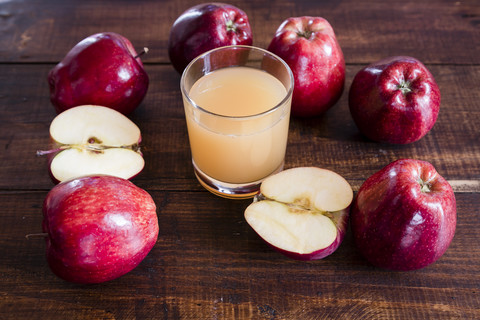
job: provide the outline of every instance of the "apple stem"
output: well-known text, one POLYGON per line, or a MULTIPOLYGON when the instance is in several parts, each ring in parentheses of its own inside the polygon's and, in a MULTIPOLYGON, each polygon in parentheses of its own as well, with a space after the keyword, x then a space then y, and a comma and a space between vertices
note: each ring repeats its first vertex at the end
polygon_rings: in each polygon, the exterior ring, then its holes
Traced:
POLYGON ((297 32, 297 35, 300 37, 307 38, 305 39, 309 40, 313 33, 313 31, 306 30, 302 32, 297 32))
POLYGON ((253 202, 257 202, 262 201, 268 199, 261 193, 259 193, 255 195, 253 201, 253 202))
POLYGON ((149 49, 146 47, 144 47, 142 51, 135 56, 134 59, 136 59, 142 56, 143 55, 148 53, 149 49))
POLYGON ((28 234, 24 237, 29 240, 31 238, 44 238, 48 237, 48 233, 35 233, 31 234, 28 234))
POLYGON ((42 156, 50 154, 67 149, 70 146, 62 146, 57 148, 48 150, 37 150, 36 155, 38 156, 42 156))

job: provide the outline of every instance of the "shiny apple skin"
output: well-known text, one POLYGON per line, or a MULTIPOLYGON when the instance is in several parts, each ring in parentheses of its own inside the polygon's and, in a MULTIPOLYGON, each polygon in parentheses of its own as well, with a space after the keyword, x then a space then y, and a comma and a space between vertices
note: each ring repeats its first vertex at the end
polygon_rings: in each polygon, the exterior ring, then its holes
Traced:
POLYGON ((427 68, 416 58, 405 56, 395 56, 380 60, 360 70, 353 79, 349 92, 349 106, 352 117, 360 132, 370 139, 375 141, 396 144, 406 144, 415 142, 422 138, 433 128, 439 113, 441 97, 439 88, 433 76, 427 68))
POLYGON ((43 231, 48 234, 46 241, 47 261, 54 274, 65 280, 76 283, 99 283, 115 279, 133 270, 147 255, 156 243, 159 229, 155 203, 147 192, 125 179, 109 176, 88 176, 71 180, 56 185, 48 194, 43 205, 43 231))
POLYGON ((191 7, 180 15, 176 20, 172 26, 169 35, 168 48, 169 58, 177 72, 181 74, 189 62, 201 54, 215 48, 231 45, 252 45, 253 41, 253 37, 252 32, 247 14, 242 10, 232 5, 223 3, 205 3, 191 7))
POLYGON ((312 117, 321 115, 334 105, 343 93, 345 80, 345 62, 343 53, 335 35, 333 28, 327 20, 321 17, 302 16, 289 18, 280 25, 267 49, 282 58, 291 68, 295 80, 292 101, 292 115, 298 117, 312 117))
POLYGON ((367 179, 361 186, 353 203, 351 214, 351 227, 355 244, 366 259, 375 266, 388 269, 404 271, 423 268, 433 263, 445 253, 454 236, 456 225, 456 201, 454 193, 450 185, 436 170, 429 162, 412 159, 401 159, 391 163, 367 179), (430 186, 430 192, 423 192, 420 180, 427 182, 430 186))
POLYGON ((139 57, 130 41, 121 35, 113 32, 105 32, 92 35, 86 38, 73 47, 62 60, 48 73, 48 80, 50 91, 50 99, 57 113, 79 105, 86 105, 91 104, 105 106, 116 110, 126 115, 132 113, 142 102, 147 92, 149 84, 149 78, 139 57))

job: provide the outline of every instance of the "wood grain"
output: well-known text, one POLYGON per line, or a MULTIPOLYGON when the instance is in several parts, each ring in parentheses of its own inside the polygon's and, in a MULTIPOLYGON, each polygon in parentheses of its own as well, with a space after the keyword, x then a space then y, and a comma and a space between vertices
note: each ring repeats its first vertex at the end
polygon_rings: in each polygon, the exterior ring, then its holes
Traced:
POLYGON ((26 234, 41 231, 41 204, 46 192, 15 192, 0 193, 4 217, 0 229, 0 244, 2 248, 0 312, 2 319, 32 318, 53 319, 72 317, 97 319, 156 318, 175 319, 179 318, 298 319, 317 319, 321 314, 328 315, 320 319, 396 319, 400 318, 473 319, 480 311, 478 284, 480 280, 480 248, 470 244, 479 243, 480 237, 477 231, 477 211, 480 205, 478 194, 457 193, 458 223, 455 238, 446 254, 434 264, 421 270, 409 272, 395 272, 377 269, 368 265, 356 251, 349 233, 338 251, 324 260, 308 262, 290 260, 271 250, 249 227, 243 219, 243 211, 250 201, 231 201, 217 198, 205 192, 172 192, 150 191, 157 205, 160 222, 160 235, 156 246, 138 268, 123 277, 105 284, 93 285, 75 285, 56 278, 49 270, 45 260, 43 239, 25 239, 26 234))
MULTIPOLYGON (((272 2, 246 0, 229 2, 242 9, 248 14, 254 34, 254 45, 266 48, 279 25, 289 16, 321 16, 327 19, 334 27, 348 63, 365 64, 390 55, 413 55, 426 63, 467 64, 479 64, 479 42, 474 40, 478 37, 478 27, 480 23, 480 11, 476 0, 458 1, 441 0, 435 1, 419 1, 409 0, 392 2, 378 1, 335 0, 321 1, 308 0, 300 1, 277 0, 272 2)), ((9 48, 0 52, 0 60, 11 62, 55 62, 61 60, 65 53, 80 40, 95 32, 112 31, 125 35, 137 47, 149 46, 150 52, 144 60, 155 63, 168 63, 167 45, 170 27, 181 13, 198 2, 189 0, 147 1, 70 1, 54 0, 29 2, 27 6, 21 1, 12 1, 1 4, 2 33, 0 48, 9 48)))
MULTIPOLYGON (((369 141, 360 134, 349 113, 347 97, 350 83, 360 66, 347 66, 346 87, 340 101, 323 116, 311 119, 291 119, 285 167, 313 165, 334 170, 341 174, 357 189, 366 178, 392 161, 401 158, 417 158, 431 162, 447 180, 463 181, 480 181, 480 132, 477 125, 480 121, 480 108, 468 108, 479 104, 480 91, 475 89, 480 80, 480 66, 441 66, 433 65, 429 67, 440 87, 442 98, 440 115, 432 131, 419 141, 406 146, 383 144, 369 141)), ((0 98, 3 102, 0 106, 0 146, 5 151, 0 154, 0 189, 47 189, 53 186, 48 175, 46 158, 36 156, 36 150, 49 149, 49 124, 56 114, 49 100, 49 93, 45 77, 52 65, 19 65, 0 65, 0 83, 5 83, 0 89, 0 98)), ((147 71, 151 78, 151 85, 143 103, 130 117, 141 128, 146 167, 135 180, 140 186, 158 190, 189 190, 197 185, 191 166, 189 145, 179 85, 180 77, 170 65, 147 65, 147 71)), ((468 183, 459 188, 465 192, 471 189, 468 183)))
POLYGON ((179 85, 180 77, 169 63, 167 52, 168 35, 171 24, 186 9, 199 2, 189 0, 143 1, 0 1, 0 206, 0 319, 480 319, 480 240, 478 212, 480 206, 480 91, 480 28, 480 4, 475 0, 462 1, 432 0, 428 1, 282 0, 267 1, 237 0, 230 2, 247 11, 254 33, 254 45, 266 48, 279 24, 287 17, 306 15, 326 17, 334 27, 348 63, 345 90, 339 102, 323 116, 314 119, 291 119, 285 167, 313 165, 331 169, 343 175, 356 191, 366 178, 390 162, 400 158, 415 158, 430 161, 453 186, 457 202, 457 227, 454 240, 445 255, 435 263, 423 269, 410 272, 393 272, 372 267, 358 254, 349 229, 343 243, 334 254, 320 261, 302 262, 288 259, 270 249, 245 222, 243 213, 250 200, 231 201, 213 196, 199 185, 193 173, 179 85), (41 232, 43 199, 54 185, 48 175, 46 158, 35 156, 36 150, 49 148, 49 124, 56 114, 50 102, 46 75, 74 44, 89 35, 101 31, 113 31, 125 35, 137 47, 149 46, 150 51, 144 60, 151 84, 143 104, 130 117, 142 130, 146 168, 132 181, 152 194, 156 204, 161 228, 158 242, 144 261, 130 273, 111 282, 95 285, 78 285, 65 282, 50 272, 45 257, 45 242, 41 239, 26 239, 24 235, 41 232), (442 96, 440 115, 432 131, 418 142, 404 146, 381 144, 367 140, 358 131, 349 113, 347 95, 353 76, 365 65, 383 57, 400 54, 413 56, 424 62, 439 84, 442 96))

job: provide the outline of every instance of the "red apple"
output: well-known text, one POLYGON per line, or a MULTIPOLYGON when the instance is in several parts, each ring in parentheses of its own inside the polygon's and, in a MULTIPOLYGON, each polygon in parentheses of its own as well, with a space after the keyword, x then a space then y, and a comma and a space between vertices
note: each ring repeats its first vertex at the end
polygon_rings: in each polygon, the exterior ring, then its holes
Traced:
POLYGON ((57 115, 50 124, 50 136, 52 144, 51 150, 37 152, 38 155, 48 154, 49 158, 49 170, 52 180, 56 183, 87 175, 98 174, 114 175, 122 178, 129 179, 141 172, 145 164, 143 156, 140 150, 141 132, 137 125, 120 112, 103 106, 85 105, 71 108, 57 115))
POLYGON ((431 73, 421 62, 414 58, 405 56, 395 56, 378 61, 360 70, 356 75, 351 85, 349 93, 349 106, 352 117, 361 133, 372 140, 397 144, 406 144, 414 142, 420 139, 430 131, 436 122, 440 106, 440 91, 431 73))
POLYGON ((264 180, 261 185, 260 194, 256 196, 253 203, 245 209, 245 219, 258 235, 277 251, 291 258, 299 260, 312 260, 321 259, 335 252, 342 242, 347 229, 350 205, 353 198, 353 192, 347 181, 339 175, 329 170, 313 167, 299 167, 286 170, 271 176, 264 180))
POLYGON ((149 194, 129 181, 121 178, 106 176, 88 176, 67 181, 57 185, 48 194, 43 205, 43 212, 44 216, 43 227, 44 232, 48 234, 46 242, 47 261, 52 271, 59 277, 71 282, 82 283, 99 283, 115 279, 133 270, 147 255, 156 243, 159 229, 155 203, 149 194))
POLYGON ((127 115, 139 106, 146 94, 148 87, 149 79, 141 61, 130 41, 121 35, 110 32, 105 32, 92 35, 81 41, 70 50, 61 62, 54 67, 48 74, 51 101, 58 113, 75 106, 91 104, 109 107, 127 115))
POLYGON ((342 50, 337 40, 333 29, 328 21, 320 17, 302 16, 287 19, 280 25, 268 48, 268 50, 283 58, 290 67, 293 73, 295 81, 292 102, 292 115, 304 117, 317 116, 323 113, 335 104, 339 99, 344 89, 345 77, 345 62, 342 50))
POLYGON ((443 255, 453 239, 456 227, 456 200, 450 184, 441 176, 429 162, 410 159, 402 159, 391 163, 367 179, 360 188, 352 206, 351 217, 351 227, 356 245, 364 257, 375 266, 395 270, 411 270, 423 268, 433 263, 443 255))
POLYGON ((204 3, 192 7, 187 10, 178 17, 171 28, 169 37, 168 48, 170 60, 177 71, 181 74, 188 63, 199 55, 214 48, 230 45, 251 45, 253 41, 251 28, 246 13, 240 9, 232 5, 223 3, 204 3))

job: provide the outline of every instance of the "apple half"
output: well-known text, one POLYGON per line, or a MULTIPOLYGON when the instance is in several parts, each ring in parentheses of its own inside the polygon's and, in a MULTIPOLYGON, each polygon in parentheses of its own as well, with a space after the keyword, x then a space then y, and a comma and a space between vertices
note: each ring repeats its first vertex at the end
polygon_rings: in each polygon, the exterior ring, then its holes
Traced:
POLYGON ((55 117, 50 126, 50 135, 53 146, 52 150, 36 152, 40 155, 49 154, 49 167, 52 178, 56 183, 87 175, 102 174, 115 176, 129 180, 143 170, 145 163, 140 149, 141 133, 137 125, 128 118, 119 112, 107 107, 91 105, 83 105, 66 110, 55 117))
POLYGON ((333 253, 340 245, 345 235, 348 223, 349 211, 353 198, 353 191, 349 183, 340 175, 330 170, 314 167, 298 167, 282 171, 269 177, 262 182, 259 194, 254 198, 254 202, 245 209, 245 218, 247 222, 262 239, 275 249, 288 257, 299 260, 312 260, 321 259, 333 253))

